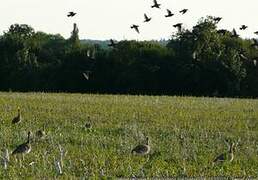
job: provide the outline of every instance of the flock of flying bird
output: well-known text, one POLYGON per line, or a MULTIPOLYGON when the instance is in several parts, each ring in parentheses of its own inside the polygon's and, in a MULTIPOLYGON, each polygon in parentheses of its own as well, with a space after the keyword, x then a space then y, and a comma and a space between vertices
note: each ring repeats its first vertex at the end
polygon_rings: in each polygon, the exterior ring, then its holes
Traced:
MULTIPOLYGON (((155 8, 160 9, 161 4, 158 3, 157 0, 154 0, 153 2, 153 6, 152 4, 151 8, 155 8)), ((150 17, 145 13, 144 16, 144 23, 150 22, 153 19, 150 17)), ((167 14, 164 16, 167 18, 174 16, 176 14, 173 14, 171 10, 167 9, 167 14)), ((131 27, 131 29, 133 29, 138 33, 140 33, 139 29, 139 25, 133 24, 131 27)), ((181 32, 182 24, 183 23, 178 23, 172 26, 176 28, 178 28, 181 32)), ((186 13, 187 13, 188 9, 183 9, 178 12, 182 14, 182 15, 186 13)))
MULTIPOLYGON (((234 151, 238 142, 237 144, 233 143, 235 142, 231 143, 227 140, 225 140, 225 144, 226 143, 228 147, 228 151, 217 156, 213 159, 212 164, 222 163, 226 161, 231 162, 233 161, 234 157, 234 151)), ((27 140, 26 142, 19 145, 17 147, 12 153, 12 155, 21 154, 24 156, 26 154, 30 153, 32 148, 31 145, 31 134, 32 134, 29 130, 27 140)), ((137 155, 141 155, 145 156, 146 155, 150 155, 151 149, 148 136, 147 138, 146 136, 146 142, 142 144, 140 144, 134 147, 131 151, 132 154, 137 155)), ((21 123, 22 119, 20 108, 18 108, 18 115, 13 118, 12 123, 12 124, 16 124, 21 123)), ((41 130, 38 130, 35 134, 38 139, 41 139, 46 136, 46 135, 45 131, 41 130)), ((89 122, 87 122, 84 127, 87 129, 91 129, 92 128, 92 124, 89 122)), ((90 117, 88 115, 88 121, 90 121, 90 117)), ((8 162, 9 160, 9 155, 7 155, 8 157, 8 162)))
MULTIPOLYGON (((151 8, 155 8, 160 9, 161 4, 156 1, 158 0, 153 0, 153 5, 151 5, 151 8)), ((130 27, 130 28, 135 30, 138 33, 140 33, 140 26, 136 24, 132 24, 130 27)), ((144 23, 147 23, 151 21, 153 17, 149 17, 145 12, 144 14, 144 23)), ((165 16, 165 18, 169 18, 175 15, 170 9, 167 9, 167 13, 165 16)), ((178 29, 179 32, 181 32, 183 23, 176 23, 178 24, 174 24, 173 27, 178 29)), ((232 34, 231 37, 236 38, 240 37, 239 36, 237 33, 235 27, 231 33, 232 34)), ((258 43, 257 39, 251 39, 253 40, 252 47, 258 48, 258 43)), ((110 39, 110 44, 109 42, 108 46, 113 47, 117 46, 113 39, 110 39)), ((69 17, 74 17, 77 13, 71 11, 66 15, 69 17)), ((225 35, 228 31, 224 29, 221 29, 217 31, 219 33, 225 35)), ((240 30, 242 31, 247 29, 249 27, 246 25, 241 25, 239 29, 240 30)), ((215 16, 214 21, 218 23, 219 22, 222 20, 222 17, 216 17, 215 16)), ((181 13, 183 15, 188 12, 188 9, 183 9, 178 12, 181 13)), ((253 33, 256 35, 258 35, 258 31, 257 31, 253 33)))

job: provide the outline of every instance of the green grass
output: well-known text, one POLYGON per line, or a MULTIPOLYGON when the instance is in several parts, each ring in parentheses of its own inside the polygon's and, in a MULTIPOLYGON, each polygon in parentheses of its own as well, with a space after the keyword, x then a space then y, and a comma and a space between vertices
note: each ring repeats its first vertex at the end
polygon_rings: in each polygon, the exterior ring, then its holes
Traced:
POLYGON ((258 100, 180 97, 124 96, 71 94, 11 93, 0 93, 0 130, 1 156, 6 148, 11 152, 17 145, 26 141, 26 137, 29 130, 34 133, 39 129, 45 127, 47 135, 44 140, 33 140, 31 153, 25 155, 24 160, 20 157, 11 156, 6 171, 0 163, 0 179, 41 178, 54 178, 73 179, 81 177, 143 177, 154 177, 158 178, 171 177, 229 176, 240 177, 258 177, 258 100), (212 166, 212 161, 218 154, 226 151, 227 147, 224 142, 225 138, 231 141, 239 141, 233 162, 212 166), (146 136, 150 137, 151 151, 150 156, 134 156, 130 153, 132 148, 139 143, 144 142, 146 136), (59 146, 66 152, 63 158, 63 174, 59 176, 54 162, 60 159, 59 146), (17 113, 17 106, 21 107, 23 119, 22 124, 12 125, 11 120, 17 113), (83 128, 89 116, 94 127, 90 130, 83 128), (30 165, 31 161, 36 163, 30 165))

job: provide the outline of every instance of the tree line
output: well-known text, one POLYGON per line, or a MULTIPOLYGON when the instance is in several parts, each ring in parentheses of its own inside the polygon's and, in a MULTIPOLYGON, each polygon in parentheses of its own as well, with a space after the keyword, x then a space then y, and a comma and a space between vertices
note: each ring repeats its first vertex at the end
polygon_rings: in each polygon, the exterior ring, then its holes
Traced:
POLYGON ((256 59, 258 60, 258 51, 251 39, 244 39, 232 36, 232 32, 218 30, 216 22, 213 17, 207 17, 201 19, 192 29, 185 29, 173 35, 166 45, 151 41, 144 41, 124 40, 119 42, 113 47, 107 48, 103 48, 98 44, 89 44, 80 42, 78 34, 79 30, 75 24, 72 32, 70 38, 66 39, 58 34, 49 34, 42 32, 35 32, 33 28, 28 25, 22 24, 13 24, 0 38, 0 91, 18 91, 71 92, 110 93, 142 94, 163 95, 181 95, 235 97, 258 97, 258 69, 256 65, 256 59), (89 78, 87 79, 82 75, 86 73, 89 78))

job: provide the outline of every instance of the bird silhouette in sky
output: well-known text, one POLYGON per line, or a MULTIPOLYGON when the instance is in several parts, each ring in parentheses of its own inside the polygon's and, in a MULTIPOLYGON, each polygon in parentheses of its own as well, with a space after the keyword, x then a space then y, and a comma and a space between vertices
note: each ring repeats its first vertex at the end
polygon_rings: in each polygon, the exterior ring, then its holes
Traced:
POLYGON ((110 43, 107 45, 110 47, 115 47, 117 45, 112 38, 111 40, 110 38, 110 43))
POLYGON ((146 13, 144 15, 144 20, 145 18, 144 22, 148 22, 153 18, 148 17, 146 13))
POLYGON ((181 32, 182 28, 182 23, 178 23, 172 26, 175 28, 178 28, 178 31, 181 32))
POLYGON ((252 39, 253 43, 252 41, 251 47, 256 48, 258 48, 258 40, 256 39, 252 39))
POLYGON ((67 16, 68 17, 72 17, 76 15, 78 13, 73 12, 69 12, 67 16))
POLYGON ((133 24, 131 27, 131 29, 134 29, 137 33, 141 33, 139 31, 139 25, 137 25, 133 24))
POLYGON ((90 76, 91 71, 86 71, 82 73, 85 79, 88 80, 90 79, 89 74, 90 76))
POLYGON ((183 10, 179 11, 180 13, 184 14, 189 10, 187 9, 181 9, 183 10))
POLYGON ((246 30, 248 27, 249 26, 243 25, 238 29, 242 30, 246 30))
POLYGON ((150 7, 152 8, 160 8, 161 4, 158 4, 157 0, 153 0, 154 3, 155 4, 150 7))
POLYGON ((215 21, 218 23, 219 22, 222 20, 222 17, 215 17, 214 20, 215 21))
POLYGON ((235 28, 234 28, 232 32, 232 33, 231 37, 234 38, 238 38, 239 36, 236 31, 235 28))
POLYGON ((228 31, 224 29, 221 29, 216 32, 223 35, 225 35, 228 31))
POLYGON ((167 14, 165 15, 166 19, 168 17, 172 17, 174 15, 168 8, 167 10, 167 14))

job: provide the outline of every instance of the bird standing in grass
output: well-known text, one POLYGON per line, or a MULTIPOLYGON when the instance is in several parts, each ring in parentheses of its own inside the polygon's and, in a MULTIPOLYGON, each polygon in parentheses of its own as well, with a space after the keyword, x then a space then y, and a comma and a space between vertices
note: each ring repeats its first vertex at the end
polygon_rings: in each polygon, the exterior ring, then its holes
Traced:
POLYGON ((38 139, 40 139, 44 138, 46 134, 45 131, 41 130, 38 130, 35 134, 38 139))
POLYGON ((91 119, 89 115, 88 118, 88 119, 86 123, 85 124, 85 128, 87 129, 91 129, 92 128, 91 119))
POLYGON ((226 161, 231 162, 233 161, 234 157, 234 151, 235 143, 233 143, 230 145, 226 142, 229 147, 229 148, 228 152, 223 153, 216 157, 213 161, 213 163, 222 163, 226 161))
POLYGON ((134 154, 141 155, 145 155, 149 154, 150 150, 149 142, 149 138, 147 136, 146 140, 146 144, 141 144, 135 147, 131 152, 132 154, 136 153, 134 154))
POLYGON ((26 154, 30 152, 31 151, 30 138, 31 133, 29 130, 28 134, 27 141, 24 143, 18 146, 12 153, 12 155, 19 154, 26 154))
POLYGON ((12 123, 13 124, 15 124, 20 123, 22 119, 21 114, 20 108, 18 106, 18 115, 17 116, 13 118, 12 123))

